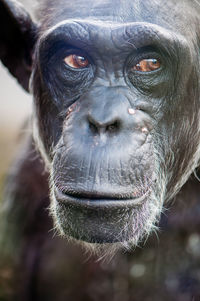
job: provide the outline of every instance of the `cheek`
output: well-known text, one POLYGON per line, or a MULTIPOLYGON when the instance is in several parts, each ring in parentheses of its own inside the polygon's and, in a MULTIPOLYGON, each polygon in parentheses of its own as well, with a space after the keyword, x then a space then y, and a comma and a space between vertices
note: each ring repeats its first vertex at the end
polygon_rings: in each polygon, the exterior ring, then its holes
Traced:
POLYGON ((156 148, 160 163, 159 164, 162 173, 165 179, 166 185, 166 200, 173 198, 188 179, 194 169, 198 167, 199 162, 200 150, 200 131, 198 119, 195 112, 191 112, 191 106, 188 110, 186 115, 182 105, 180 111, 179 109, 170 116, 170 113, 163 123, 159 125, 160 134, 157 138, 156 148))
POLYGON ((40 97, 40 99, 35 98, 34 104, 35 106, 33 122, 34 120, 34 137, 36 141, 39 146, 39 150, 41 151, 41 145, 42 147, 42 154, 45 152, 48 157, 52 160, 52 154, 62 134, 63 120, 61 116, 60 115, 58 107, 53 104, 49 98, 44 97, 40 97))

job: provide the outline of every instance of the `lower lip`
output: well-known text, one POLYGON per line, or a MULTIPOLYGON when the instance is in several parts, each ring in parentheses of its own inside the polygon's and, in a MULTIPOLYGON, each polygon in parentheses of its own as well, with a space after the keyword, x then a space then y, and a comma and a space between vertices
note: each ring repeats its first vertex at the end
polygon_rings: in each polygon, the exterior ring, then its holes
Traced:
POLYGON ((69 205, 94 209, 103 208, 116 208, 114 209, 125 207, 134 207, 142 204, 145 200, 149 194, 149 191, 140 197, 139 198, 127 199, 120 200, 118 199, 106 199, 79 198, 75 197, 63 193, 59 190, 55 188, 54 193, 56 200, 64 203, 69 205))

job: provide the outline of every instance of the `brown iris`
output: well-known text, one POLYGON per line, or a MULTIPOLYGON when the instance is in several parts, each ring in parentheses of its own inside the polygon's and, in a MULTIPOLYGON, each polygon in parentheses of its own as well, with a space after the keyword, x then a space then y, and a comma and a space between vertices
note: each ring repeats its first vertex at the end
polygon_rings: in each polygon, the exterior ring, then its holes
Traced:
POLYGON ((85 68, 89 65, 89 61, 83 56, 74 54, 69 54, 71 55, 66 56, 64 60, 65 63, 69 66, 73 68, 79 69, 81 68, 85 68))
POLYGON ((155 59, 144 59, 142 60, 133 67, 133 70, 143 72, 147 72, 154 71, 160 68, 161 66, 161 62, 160 64, 159 60, 155 59))

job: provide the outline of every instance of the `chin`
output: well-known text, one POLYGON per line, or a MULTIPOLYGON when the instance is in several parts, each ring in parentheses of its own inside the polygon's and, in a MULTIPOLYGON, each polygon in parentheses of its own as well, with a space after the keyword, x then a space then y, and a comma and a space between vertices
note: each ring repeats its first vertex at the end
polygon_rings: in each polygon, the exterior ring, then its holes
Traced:
POLYGON ((93 252, 98 253, 103 251, 106 245, 106 253, 114 250, 125 249, 129 250, 142 243, 152 231, 157 229, 156 225, 160 217, 162 207, 160 207, 160 199, 156 198, 151 189, 139 198, 127 199, 118 199, 98 197, 82 197, 61 192, 54 184, 53 187, 53 192, 51 195, 51 214, 54 220, 56 228, 62 236, 70 240, 74 240, 93 252))

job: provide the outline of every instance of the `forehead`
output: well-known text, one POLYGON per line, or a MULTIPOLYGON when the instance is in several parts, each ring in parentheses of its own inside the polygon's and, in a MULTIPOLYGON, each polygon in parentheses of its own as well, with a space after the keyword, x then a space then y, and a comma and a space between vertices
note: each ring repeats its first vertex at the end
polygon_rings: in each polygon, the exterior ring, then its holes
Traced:
MULTIPOLYGON (((72 0, 74 1, 66 0, 46 0, 46 7, 44 7, 45 11, 43 14, 43 24, 49 27, 67 19, 83 19, 100 20, 110 22, 124 23, 129 22, 147 22, 162 26, 168 29, 182 29, 191 23, 191 18, 194 18, 193 4, 198 0, 86 0, 72 0)), ((198 9, 198 14, 200 13, 200 9, 198 9)))

